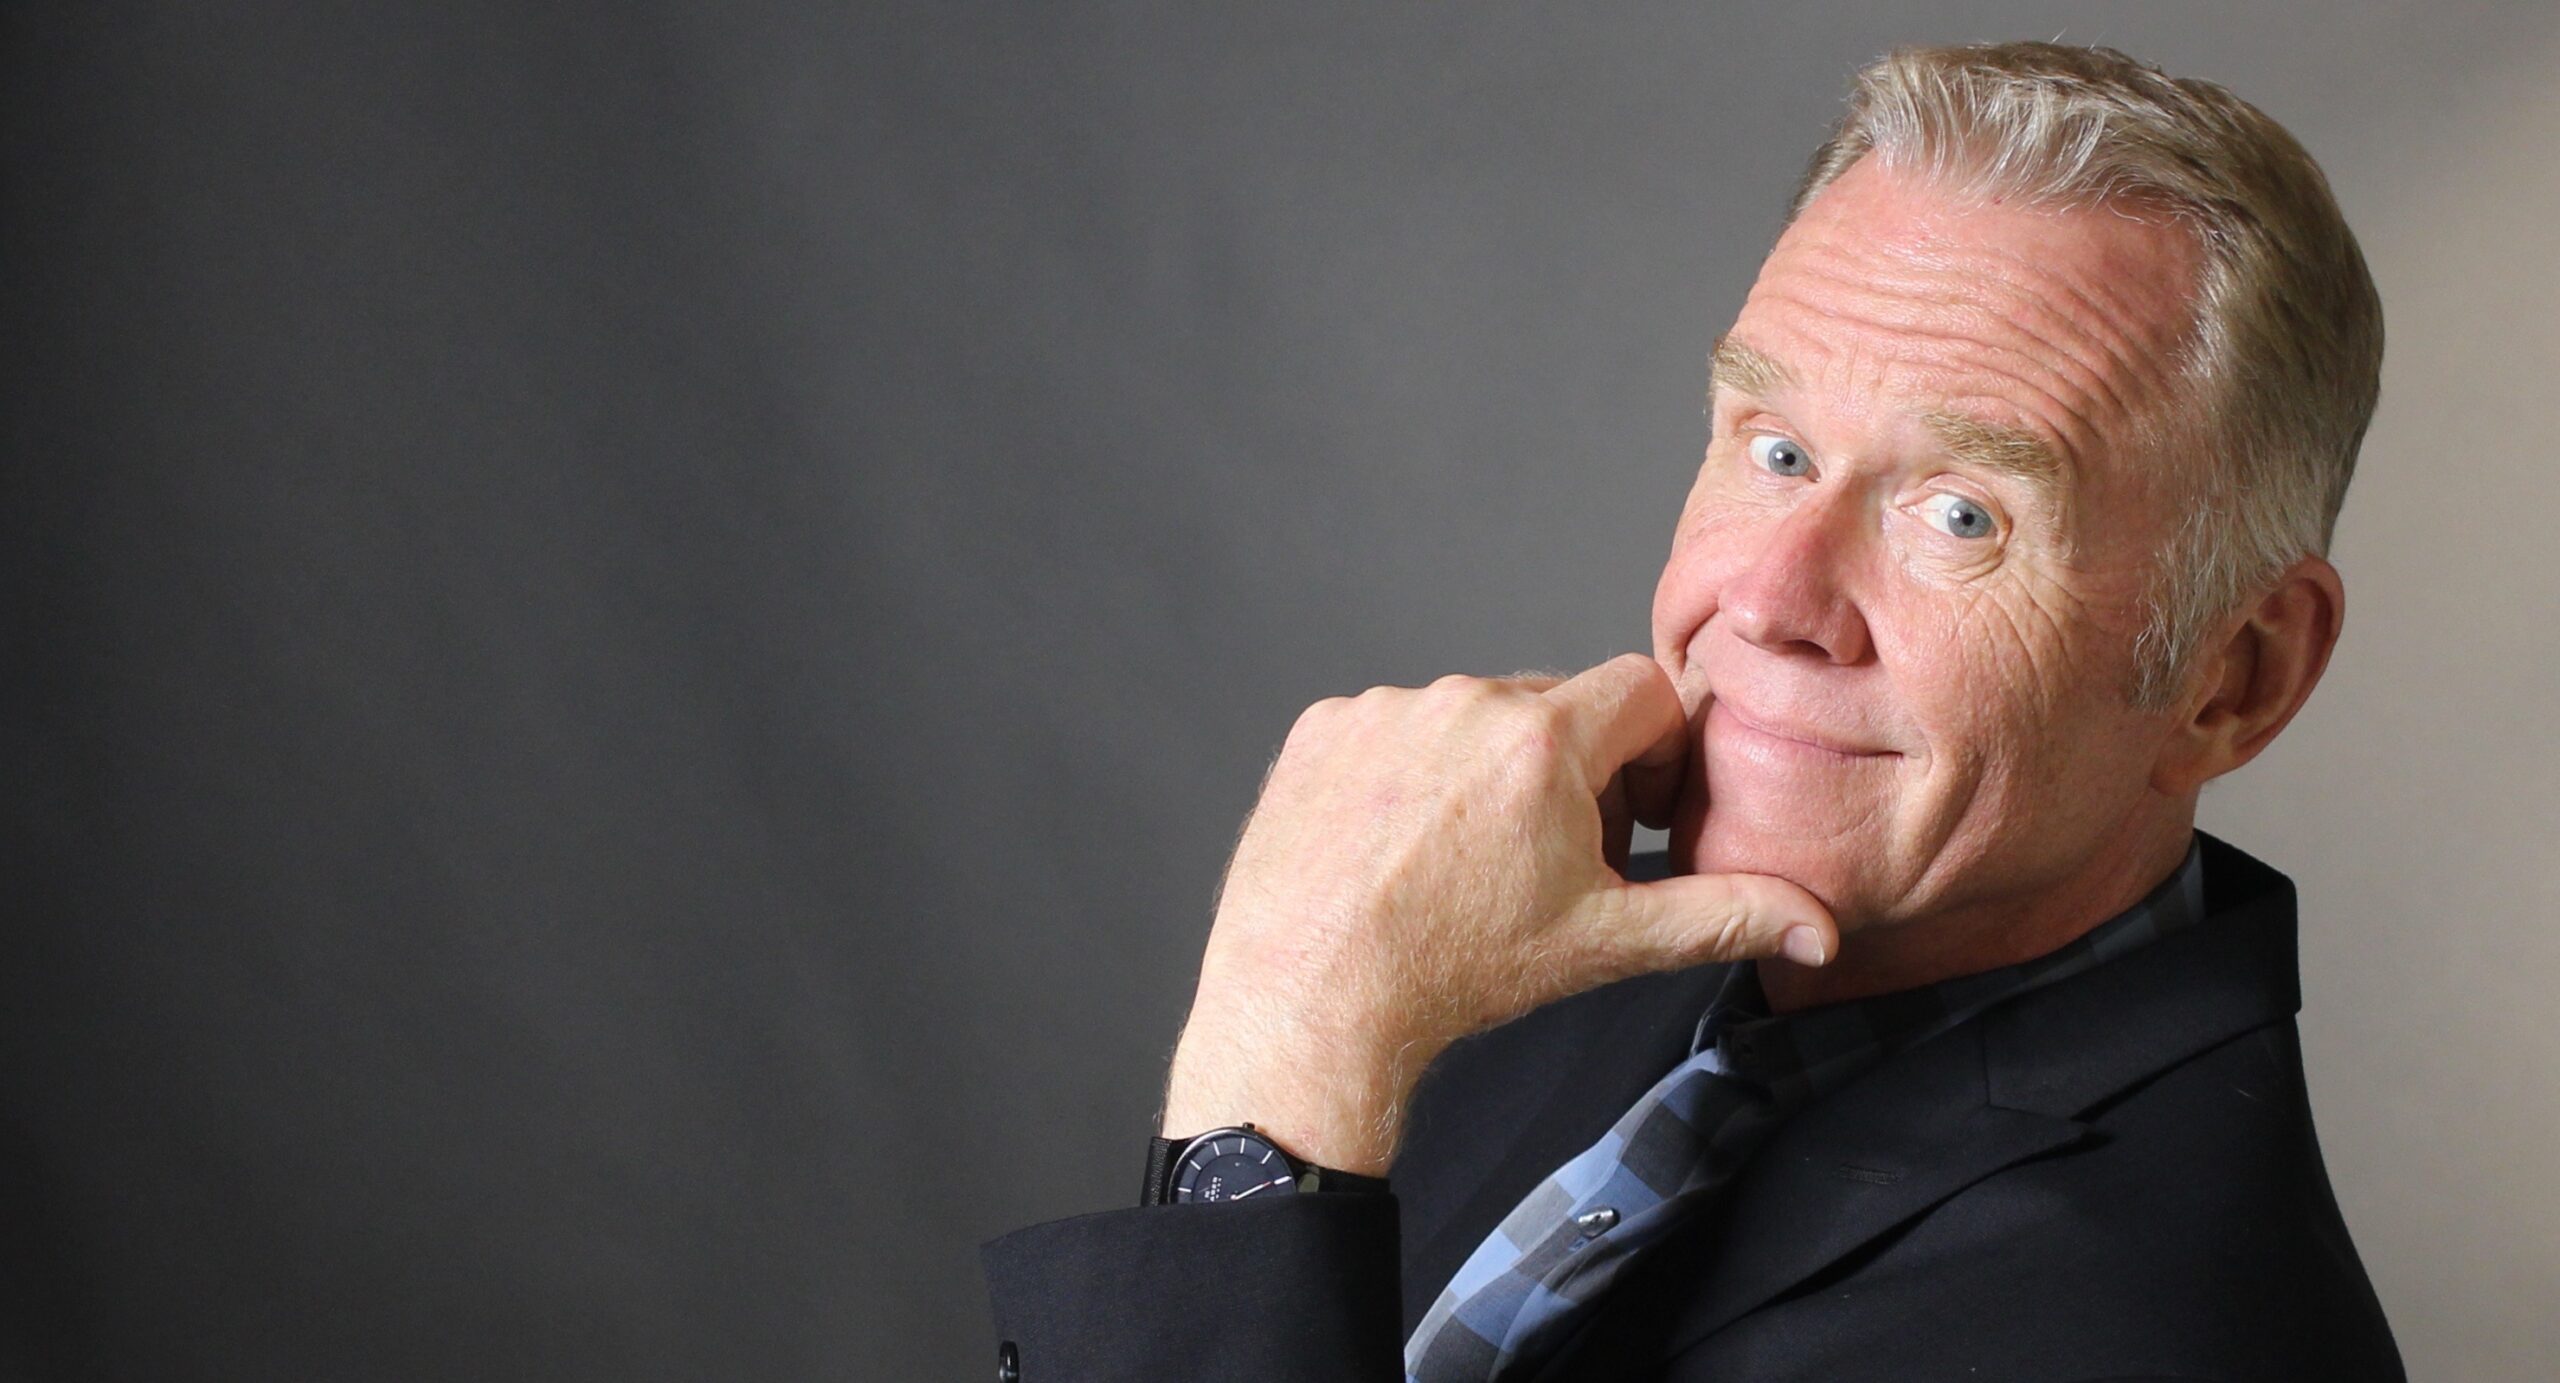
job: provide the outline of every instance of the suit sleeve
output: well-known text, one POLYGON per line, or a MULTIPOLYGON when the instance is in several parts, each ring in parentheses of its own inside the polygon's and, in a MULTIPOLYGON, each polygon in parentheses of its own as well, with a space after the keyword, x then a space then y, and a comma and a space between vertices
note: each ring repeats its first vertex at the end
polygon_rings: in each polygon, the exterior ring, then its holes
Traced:
POLYGON ((1399 1383, 1402 1377, 1398 1208, 1393 1195, 1301 1194, 1251 1204, 1167 1205, 1112 1211, 1037 1225, 993 1240, 981 1249, 1001 1348, 1010 1345, 1022 1383, 1098 1383, 1102 1380, 1255 1380, 1259 1383, 1399 1383))

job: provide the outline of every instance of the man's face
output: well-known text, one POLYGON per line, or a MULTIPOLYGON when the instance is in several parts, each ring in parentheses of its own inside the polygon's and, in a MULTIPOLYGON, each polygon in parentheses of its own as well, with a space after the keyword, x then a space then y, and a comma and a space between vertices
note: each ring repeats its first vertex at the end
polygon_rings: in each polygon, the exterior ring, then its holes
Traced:
POLYGON ((2136 443, 2136 426, 2167 399, 2198 257, 2184 232, 2117 213, 1965 206, 1865 159, 1817 197, 1775 247, 1716 359, 1712 436, 1655 597, 1654 650, 1689 707, 1693 754, 1670 843, 1680 869, 1774 874, 1806 886, 1851 927, 2006 906, 2067 889, 2168 805, 2147 783, 2171 722, 2126 701, 2150 563, 2182 515, 2179 466, 2136 443))

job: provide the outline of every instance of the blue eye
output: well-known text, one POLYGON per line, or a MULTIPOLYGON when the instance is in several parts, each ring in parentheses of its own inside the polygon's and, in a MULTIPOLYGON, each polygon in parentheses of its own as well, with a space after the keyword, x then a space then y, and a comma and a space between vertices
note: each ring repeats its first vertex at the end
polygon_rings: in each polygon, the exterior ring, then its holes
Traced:
POLYGON ((1924 513, 1932 524, 1955 538, 1976 539, 1991 536, 1997 527, 1991 514, 1985 506, 1961 495, 1940 493, 1931 496, 1922 506, 1924 513))
POLYGON ((1810 473, 1810 459, 1800 445, 1786 438, 1770 435, 1758 435, 1749 440, 1748 449, 1754 461, 1775 474, 1792 477, 1799 477, 1810 473))

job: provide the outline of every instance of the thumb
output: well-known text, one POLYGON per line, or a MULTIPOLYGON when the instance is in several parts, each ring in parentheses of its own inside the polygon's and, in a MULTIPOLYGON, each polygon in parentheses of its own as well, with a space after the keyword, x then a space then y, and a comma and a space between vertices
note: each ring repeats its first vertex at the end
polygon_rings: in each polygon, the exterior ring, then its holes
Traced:
POLYGON ((1773 876, 1745 874, 1683 875, 1652 882, 1621 885, 1613 891, 1621 944, 1633 953, 1629 958, 1655 970, 1778 955, 1804 965, 1823 965, 1839 953, 1839 928, 1826 907, 1802 887, 1773 876))

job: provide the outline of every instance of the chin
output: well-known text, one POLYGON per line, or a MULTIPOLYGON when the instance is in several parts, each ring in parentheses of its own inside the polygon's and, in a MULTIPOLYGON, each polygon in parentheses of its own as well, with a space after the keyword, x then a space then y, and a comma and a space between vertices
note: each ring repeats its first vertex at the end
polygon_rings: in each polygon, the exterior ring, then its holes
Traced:
POLYGON ((1829 909, 1844 931, 1855 930, 1884 912, 1876 892, 1875 866, 1881 852, 1838 835, 1771 828, 1739 819, 1732 813, 1685 805, 1668 831, 1666 844, 1672 871, 1685 874, 1747 873, 1781 878, 1810 892, 1829 909))

